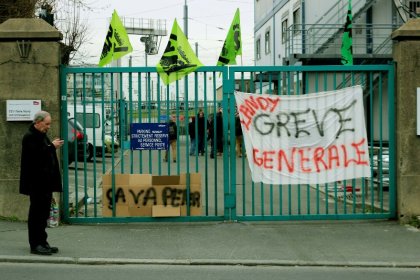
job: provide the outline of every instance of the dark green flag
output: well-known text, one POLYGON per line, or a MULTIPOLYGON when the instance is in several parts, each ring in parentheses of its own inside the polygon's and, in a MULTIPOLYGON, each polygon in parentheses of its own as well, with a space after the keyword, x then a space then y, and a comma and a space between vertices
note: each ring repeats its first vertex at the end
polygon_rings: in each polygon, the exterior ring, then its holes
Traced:
POLYGON ((346 22, 344 27, 344 31, 342 39, 341 52, 341 63, 344 65, 353 65, 353 61, 352 40, 352 11, 351 0, 349 0, 348 10, 346 18, 346 22))

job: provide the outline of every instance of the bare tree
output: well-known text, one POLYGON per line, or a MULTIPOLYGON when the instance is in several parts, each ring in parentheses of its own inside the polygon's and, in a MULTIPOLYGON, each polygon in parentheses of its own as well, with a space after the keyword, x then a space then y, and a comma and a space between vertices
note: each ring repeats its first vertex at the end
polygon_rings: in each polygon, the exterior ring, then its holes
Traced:
POLYGON ((62 52, 62 63, 68 65, 82 45, 84 43, 88 40, 88 28, 86 22, 81 19, 80 15, 81 9, 91 9, 85 2, 85 0, 38 0, 38 10, 45 14, 45 9, 48 9, 47 13, 50 13, 54 15, 54 26, 62 32, 63 36, 62 43, 63 43, 62 52))
POLYGON ((1 0, 0 3, 0 24, 10 18, 27 18, 34 17, 35 11, 35 5, 38 0, 1 0))
POLYGON ((82 9, 92 10, 86 2, 86 0, 0 0, 0 23, 1 23, 10 18, 28 18, 39 17, 43 18, 48 22, 53 25, 63 34, 62 45, 62 64, 69 64, 72 59, 83 43, 88 41, 88 28, 86 22, 81 19, 80 14, 82 9))

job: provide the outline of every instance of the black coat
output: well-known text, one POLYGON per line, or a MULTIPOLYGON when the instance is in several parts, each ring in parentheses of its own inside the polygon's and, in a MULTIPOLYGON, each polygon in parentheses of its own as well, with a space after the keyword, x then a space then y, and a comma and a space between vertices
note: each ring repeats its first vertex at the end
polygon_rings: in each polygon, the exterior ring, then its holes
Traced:
POLYGON ((168 129, 169 131, 168 136, 169 140, 176 140, 177 138, 177 126, 175 122, 171 120, 169 123, 168 129))
POLYGON ((213 121, 214 116, 212 115, 208 117, 207 124, 208 135, 208 139, 213 139, 214 137, 214 119, 213 121))
POLYGON ((221 112, 218 112, 216 115, 216 131, 217 135, 216 137, 222 141, 223 133, 223 116, 221 112))
POLYGON ((206 133, 205 128, 205 121, 206 121, 204 117, 201 117, 197 116, 198 130, 198 138, 203 140, 205 136, 206 133))
POLYGON ((188 125, 189 135, 191 139, 195 139, 195 122, 193 119, 188 125))
POLYGON ((34 193, 41 193, 62 192, 62 184, 59 164, 56 152, 56 149, 49 139, 46 134, 39 131, 32 124, 27 132, 24 136, 22 142, 21 166, 20 177, 20 194, 30 195, 34 193))
POLYGON ((242 130, 242 129, 239 116, 235 116, 235 135, 237 136, 241 136, 243 135, 242 130))
POLYGON ((218 112, 216 115, 216 136, 215 134, 216 140, 216 145, 218 153, 223 151, 223 117, 222 112, 218 112))

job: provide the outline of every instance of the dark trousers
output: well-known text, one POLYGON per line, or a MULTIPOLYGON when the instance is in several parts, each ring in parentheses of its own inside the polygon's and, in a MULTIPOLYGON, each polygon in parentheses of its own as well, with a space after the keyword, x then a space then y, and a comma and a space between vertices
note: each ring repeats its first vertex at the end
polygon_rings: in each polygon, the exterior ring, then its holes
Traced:
POLYGON ((210 156, 212 157, 215 156, 215 142, 214 138, 211 138, 209 139, 211 148, 210 152, 210 156))
POLYGON ((205 150, 204 139, 204 137, 200 137, 199 135, 198 140, 198 153, 200 154, 204 154, 205 150))
POLYGON ((216 147, 217 153, 223 153, 223 139, 221 135, 217 137, 216 142, 216 147))
POLYGON ((50 213, 51 203, 52 197, 52 193, 41 193, 30 195, 30 204, 28 218, 28 227, 29 243, 32 250, 39 245, 43 245, 47 244, 47 234, 46 230, 47 226, 47 221, 49 217, 50 213))

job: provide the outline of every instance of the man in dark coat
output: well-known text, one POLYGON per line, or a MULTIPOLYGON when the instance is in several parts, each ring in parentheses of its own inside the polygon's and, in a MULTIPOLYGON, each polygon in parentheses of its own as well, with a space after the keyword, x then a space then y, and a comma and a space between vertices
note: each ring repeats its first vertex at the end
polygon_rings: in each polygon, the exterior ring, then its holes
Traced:
POLYGON ((199 155, 204 155, 205 151, 205 138, 206 134, 205 123, 206 121, 203 110, 200 109, 197 116, 198 126, 198 132, 197 134, 198 138, 197 140, 199 141, 196 141, 198 145, 198 151, 199 155))
POLYGON ((195 135, 196 137, 195 128, 195 116, 191 117, 191 120, 188 125, 188 129, 190 140, 191 145, 190 146, 190 150, 189 154, 192 156, 196 154, 196 142, 195 135))
POLYGON ((168 148, 165 153, 164 160, 166 163, 168 160, 168 153, 170 148, 171 148, 171 152, 174 164, 176 162, 177 154, 177 126, 175 120, 176 119, 175 116, 171 116, 169 121, 168 128, 168 136, 169 144, 168 148))
POLYGON ((62 185, 59 164, 56 153, 56 149, 60 148, 63 144, 63 140, 55 139, 51 142, 47 135, 47 133, 51 126, 51 117, 49 113, 45 111, 40 111, 35 114, 33 122, 24 136, 22 142, 20 182, 20 193, 30 197, 30 204, 28 218, 28 231, 30 248, 32 254, 49 255, 58 252, 58 248, 50 246, 47 241, 47 237, 46 229, 49 216, 53 192, 62 192, 62 185))
POLYGON ((217 113, 216 116, 216 122, 215 135, 216 145, 217 155, 220 156, 222 155, 223 151, 223 121, 222 108, 219 108, 217 113))
POLYGON ((236 112, 235 117, 235 126, 236 144, 236 153, 238 157, 242 157, 243 151, 242 142, 243 144, 243 136, 242 129, 238 112, 236 112))
POLYGON ((207 122, 207 128, 208 134, 207 138, 210 142, 211 148, 210 154, 210 158, 214 158, 215 154, 215 148, 214 129, 214 114, 210 114, 208 117, 207 122))

